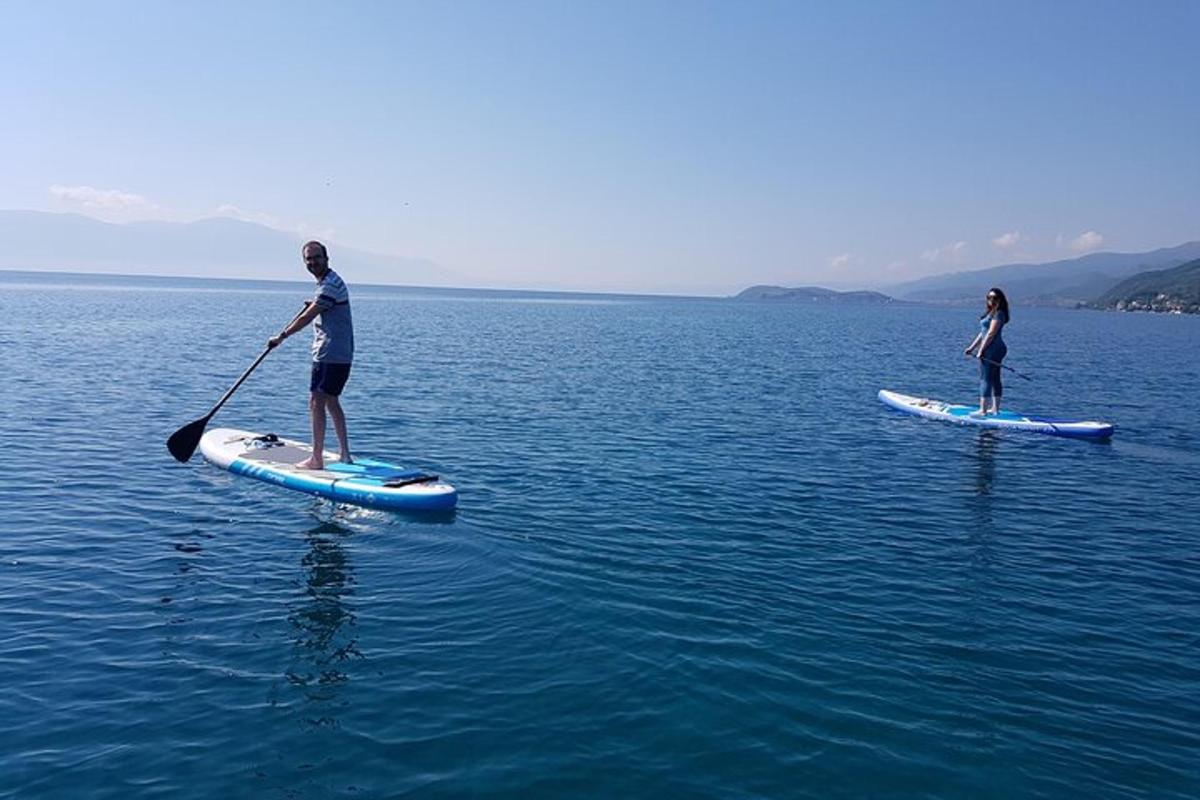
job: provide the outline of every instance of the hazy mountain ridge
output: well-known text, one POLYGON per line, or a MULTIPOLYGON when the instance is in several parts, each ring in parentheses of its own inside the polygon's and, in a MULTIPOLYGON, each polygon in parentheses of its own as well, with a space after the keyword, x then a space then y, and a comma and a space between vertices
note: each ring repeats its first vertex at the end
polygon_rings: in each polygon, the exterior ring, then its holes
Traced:
POLYGON ((1176 246, 1143 253, 1095 253, 1075 258, 1040 264, 1022 263, 1007 264, 973 271, 963 271, 932 276, 884 288, 893 296, 912 301, 952 304, 980 304, 987 290, 993 286, 1001 287, 1012 302, 1029 305, 1074 307, 1092 302, 1126 278, 1145 271, 1170 269, 1200 258, 1200 241, 1192 241, 1176 246))
MULTIPOLYGON (((0 268, 51 271, 89 271, 195 277, 259 278, 273 280, 306 279, 299 252, 306 237, 231 218, 210 218, 188 223, 153 221, 119 224, 109 223, 79 214, 65 214, 20 210, 0 210, 0 241, 4 242, 0 268)), ((456 281, 458 276, 428 260, 384 255, 330 243, 331 265, 352 281, 391 284, 445 285, 456 281)))
POLYGON ((1137 310, 1200 314, 1200 258, 1174 268, 1140 273, 1120 283, 1086 306, 1107 310, 1133 311, 1137 310))
POLYGON ((798 287, 792 288, 768 285, 758 285, 747 288, 736 295, 732 299, 744 301, 824 302, 845 303, 858 303, 875 304, 896 302, 894 298, 878 292, 870 291, 837 291, 820 287, 798 287))

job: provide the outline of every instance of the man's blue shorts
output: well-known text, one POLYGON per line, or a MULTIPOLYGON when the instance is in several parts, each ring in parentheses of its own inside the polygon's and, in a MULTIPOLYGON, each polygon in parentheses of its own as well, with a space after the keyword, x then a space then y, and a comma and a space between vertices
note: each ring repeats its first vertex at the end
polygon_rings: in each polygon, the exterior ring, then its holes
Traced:
POLYGON ((335 397, 340 395, 350 374, 351 364, 317 362, 313 362, 310 383, 310 392, 318 391, 335 397))

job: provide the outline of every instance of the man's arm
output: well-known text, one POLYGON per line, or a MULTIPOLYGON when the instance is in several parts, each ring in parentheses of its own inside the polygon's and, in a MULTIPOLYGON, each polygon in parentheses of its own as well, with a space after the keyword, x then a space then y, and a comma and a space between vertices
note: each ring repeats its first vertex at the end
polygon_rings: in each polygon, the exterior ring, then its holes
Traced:
POLYGON ((323 311, 317 304, 307 300, 305 310, 286 325, 282 331, 268 341, 268 348, 273 348, 277 346, 286 338, 300 331, 314 320, 323 311))

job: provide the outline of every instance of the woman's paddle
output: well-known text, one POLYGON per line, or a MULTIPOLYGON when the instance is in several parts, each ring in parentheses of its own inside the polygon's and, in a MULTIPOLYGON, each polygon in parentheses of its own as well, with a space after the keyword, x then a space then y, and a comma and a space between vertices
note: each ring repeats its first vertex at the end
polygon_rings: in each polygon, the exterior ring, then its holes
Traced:
MULTIPOLYGON (((194 453, 204 432, 206 425, 223 405, 266 357, 272 348, 268 346, 206 415, 178 429, 167 441, 167 447, 173 457, 180 462, 187 462, 194 453)), ((305 306, 285 327, 289 326, 304 313, 308 306, 306 301, 305 306)))
POLYGON ((1032 381, 1032 378, 1004 364, 988 359, 980 358, 983 362, 994 365, 1010 371, 1022 378, 1026 380, 1032 381))

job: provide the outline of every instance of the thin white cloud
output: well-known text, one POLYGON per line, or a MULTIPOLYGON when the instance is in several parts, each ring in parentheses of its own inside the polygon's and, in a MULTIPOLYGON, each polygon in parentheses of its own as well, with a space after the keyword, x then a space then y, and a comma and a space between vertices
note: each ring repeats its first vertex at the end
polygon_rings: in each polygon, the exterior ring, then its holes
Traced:
POLYGON ((294 231, 307 238, 315 239, 323 241, 327 243, 336 242, 337 238, 336 230, 332 227, 324 226, 312 225, 302 222, 293 228, 294 231))
POLYGON ((1011 231, 1003 234, 992 239, 992 244, 996 247, 1002 250, 1009 250, 1021 243, 1024 239, 1023 235, 1018 231, 1011 231))
POLYGON ((844 253, 839 255, 831 257, 829 260, 829 266, 835 269, 842 269, 849 265, 853 255, 849 253, 844 253))
POLYGON ((322 239, 334 239, 334 229, 326 226, 311 225, 305 222, 290 224, 269 213, 246 210, 234 204, 223 204, 217 208, 216 212, 219 216, 228 217, 265 226, 277 230, 292 233, 296 233, 306 237, 322 239))
MULTIPOLYGON (((69 186, 56 184, 49 187, 49 193, 62 206, 87 213, 97 218, 119 223, 150 219, 158 219, 179 222, 192 222, 197 217, 183 214, 173 209, 164 208, 140 194, 114 189, 101 189, 84 185, 69 186)), ((215 214, 261 225, 274 229, 307 237, 333 240, 335 231, 327 226, 313 225, 305 222, 289 223, 269 213, 247 210, 234 204, 228 203, 221 205, 215 210, 215 214)))
POLYGON ((139 211, 154 211, 159 207, 142 195, 114 189, 98 189, 87 185, 73 186, 55 185, 49 187, 50 194, 58 200, 66 204, 80 207, 88 210, 114 212, 139 211))
POLYGON ((234 204, 224 204, 219 206, 216 212, 219 216, 228 217, 248 222, 252 222, 274 228, 282 227, 278 219, 272 215, 261 212, 254 212, 245 210, 234 204))
POLYGON ((953 263, 959 261, 966 253, 968 246, 965 241, 957 241, 939 247, 926 250, 921 254, 921 259, 931 263, 941 263, 948 262, 953 263))
POLYGON ((1098 248, 1103 244, 1104 238, 1100 233, 1090 230, 1085 232, 1070 242, 1070 249, 1076 252, 1089 252, 1098 248))

